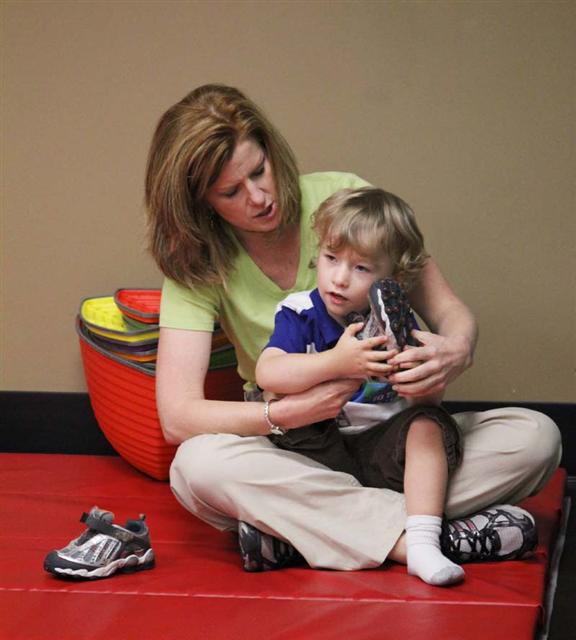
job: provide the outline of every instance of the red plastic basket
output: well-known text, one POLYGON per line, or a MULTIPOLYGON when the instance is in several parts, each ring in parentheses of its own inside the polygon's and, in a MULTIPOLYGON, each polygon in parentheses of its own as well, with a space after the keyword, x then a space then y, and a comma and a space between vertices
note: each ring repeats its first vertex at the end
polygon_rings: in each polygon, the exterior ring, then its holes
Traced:
POLYGON ((161 289, 118 289, 114 295, 114 299, 117 305, 125 315, 138 321, 146 323, 158 323, 160 310, 161 293, 161 289))
MULTIPOLYGON (((169 468, 176 450, 175 446, 169 444, 164 440, 157 412, 155 397, 155 373, 136 364, 126 362, 97 346, 81 328, 81 320, 77 319, 77 330, 86 380, 91 403, 97 421, 105 436, 117 452, 128 462, 141 471, 158 480, 167 480, 169 473, 169 468)), ((242 382, 234 366, 208 371, 205 386, 206 397, 211 399, 238 400, 243 399, 242 382)))

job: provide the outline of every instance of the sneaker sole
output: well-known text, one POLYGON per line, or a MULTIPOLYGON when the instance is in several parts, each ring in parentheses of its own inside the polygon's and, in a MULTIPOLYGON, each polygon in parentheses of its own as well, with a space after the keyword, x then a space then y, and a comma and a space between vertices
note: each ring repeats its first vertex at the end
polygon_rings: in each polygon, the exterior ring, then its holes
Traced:
POLYGON ((409 304, 402 288, 399 283, 392 279, 384 279, 373 284, 369 292, 369 301, 372 312, 379 326, 379 332, 388 336, 389 341, 385 348, 389 350, 397 348, 401 351, 406 344, 417 344, 410 334, 413 327, 409 304))
POLYGON ((104 566, 93 569, 81 568, 77 569, 67 568, 61 568, 56 566, 44 568, 49 572, 60 577, 66 577, 80 579, 96 579, 108 577, 118 572, 128 573, 155 568, 155 558, 153 549, 148 549, 143 556, 132 555, 118 559, 104 566))

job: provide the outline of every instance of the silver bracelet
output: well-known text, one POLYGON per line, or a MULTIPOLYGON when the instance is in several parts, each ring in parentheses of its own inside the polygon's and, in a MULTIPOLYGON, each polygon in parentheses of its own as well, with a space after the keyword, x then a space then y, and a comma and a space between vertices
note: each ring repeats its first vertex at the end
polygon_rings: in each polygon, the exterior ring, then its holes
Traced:
POLYGON ((266 400, 264 406, 264 417, 267 424, 269 428, 271 434, 281 436, 285 434, 286 430, 279 426, 273 423, 270 417, 270 404, 275 400, 266 400))

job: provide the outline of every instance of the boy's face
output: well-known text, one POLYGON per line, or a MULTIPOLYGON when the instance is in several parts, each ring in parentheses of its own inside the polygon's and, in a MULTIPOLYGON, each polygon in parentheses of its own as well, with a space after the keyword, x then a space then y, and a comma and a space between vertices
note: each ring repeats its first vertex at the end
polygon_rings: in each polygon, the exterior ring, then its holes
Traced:
POLYGON ((325 244, 321 244, 317 265, 317 285, 320 296, 325 304, 328 312, 334 319, 343 324, 346 316, 352 311, 363 312, 368 308, 368 292, 373 282, 391 275, 391 268, 390 261, 384 256, 378 263, 363 256, 350 248, 345 248, 335 251, 325 244))

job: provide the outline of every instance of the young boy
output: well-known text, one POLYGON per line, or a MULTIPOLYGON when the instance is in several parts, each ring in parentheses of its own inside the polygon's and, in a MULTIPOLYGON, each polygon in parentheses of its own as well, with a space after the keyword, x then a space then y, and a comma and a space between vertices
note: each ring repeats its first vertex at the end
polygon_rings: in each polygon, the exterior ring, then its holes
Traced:
POLYGON ((271 439, 277 446, 304 454, 331 468, 353 474, 362 484, 404 492, 407 512, 406 533, 408 571, 432 585, 449 585, 464 579, 464 570, 444 556, 440 549, 441 525, 448 477, 460 462, 459 432, 456 423, 439 405, 440 398, 426 398, 413 405, 398 397, 386 379, 393 368, 386 362, 410 341, 412 317, 400 286, 387 279, 392 277, 409 288, 427 259, 421 235, 410 207, 400 199, 380 189, 368 188, 340 191, 325 201, 316 214, 314 225, 320 245, 317 263, 317 287, 314 291, 291 294, 279 306, 275 319, 275 329, 257 364, 256 375, 258 384, 266 393, 277 394, 295 393, 334 378, 358 378, 360 388, 336 420, 315 424, 283 433, 270 419, 270 399, 265 412, 274 434, 271 439), (372 308, 368 321, 349 323, 351 317, 366 314, 372 308))

